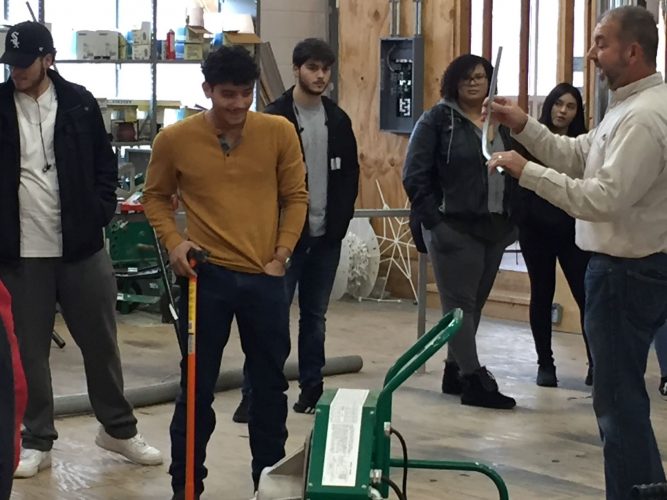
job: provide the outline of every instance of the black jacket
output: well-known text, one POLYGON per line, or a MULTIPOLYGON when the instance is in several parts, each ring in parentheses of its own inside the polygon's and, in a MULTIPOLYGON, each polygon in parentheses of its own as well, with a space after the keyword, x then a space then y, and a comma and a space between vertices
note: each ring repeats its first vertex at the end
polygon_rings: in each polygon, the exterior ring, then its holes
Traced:
MULTIPOLYGON (((326 231, 325 236, 329 241, 338 242, 345 237, 349 223, 353 215, 355 201, 358 193, 359 169, 356 140, 354 135, 350 118, 337 104, 323 95, 322 99, 326 115, 326 123, 328 131, 328 157, 329 161, 326 218, 326 231), (336 158, 340 158, 340 169, 331 169, 331 161, 336 158)), ((270 114, 281 115, 293 123, 301 141, 300 129, 294 111, 293 86, 275 101, 267 106, 264 111, 270 114)), ((307 216, 304 231, 308 231, 308 218, 307 216)))
MULTIPOLYGON (((475 224, 485 222, 491 216, 488 207, 488 172, 479 137, 474 125, 457 110, 444 102, 440 102, 422 115, 411 135, 403 171, 403 184, 411 203, 411 229, 419 251, 426 251, 421 239, 420 225, 430 229, 445 219, 464 227, 474 228, 475 224)), ((503 214, 509 219, 512 209, 511 200, 514 187, 508 175, 504 181, 503 214)), ((508 150, 512 147, 508 129, 499 127, 499 133, 508 150)))
MULTIPOLYGON (((69 262, 81 260, 104 248, 103 228, 112 218, 116 209, 117 161, 110 144, 97 101, 84 87, 66 81, 56 72, 49 70, 48 74, 54 85, 58 101, 54 137, 54 145, 59 186, 63 245, 63 260, 69 262)), ((19 209, 20 155, 19 132, 13 82, 9 80, 0 85, 0 262, 17 263, 20 256, 20 226, 19 209)))
MULTIPOLYGON (((557 234, 573 232, 575 225, 575 219, 558 207, 557 207, 538 195, 533 191, 522 187, 518 185, 518 181, 514 179, 513 181, 516 185, 512 203, 512 209, 516 223, 521 231, 539 226, 557 234)), ((513 149, 530 161, 543 164, 540 160, 531 155, 521 144, 513 139, 513 149)))

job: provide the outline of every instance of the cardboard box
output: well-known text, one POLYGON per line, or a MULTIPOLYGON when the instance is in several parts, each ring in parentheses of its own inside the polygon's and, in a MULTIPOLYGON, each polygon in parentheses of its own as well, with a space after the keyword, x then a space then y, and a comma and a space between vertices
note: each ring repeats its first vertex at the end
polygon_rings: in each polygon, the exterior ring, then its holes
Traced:
POLYGON ((81 30, 76 32, 74 40, 76 58, 80 60, 101 59, 119 59, 119 41, 122 37, 115 31, 102 30, 96 31, 81 30))
POLYGON ((177 42, 175 45, 176 59, 189 60, 202 60, 204 56, 204 43, 185 43, 177 42))
POLYGON ((141 22, 141 27, 136 29, 131 30, 128 34, 128 42, 135 44, 143 45, 150 44, 152 35, 151 24, 150 22, 141 22))
POLYGON ((223 45, 229 46, 230 45, 239 45, 244 47, 254 56, 257 45, 261 44, 261 38, 254 33, 225 32, 224 32, 223 33, 223 45))
POLYGON ((119 34, 118 37, 118 59, 121 60, 126 60, 129 58, 128 55, 128 43, 125 37, 121 34, 119 34))
POLYGON ((132 44, 132 60, 149 60, 151 56, 151 44, 132 44))
POLYGON ((9 28, 8 26, 0 26, 0 55, 1 57, 4 52, 6 38, 9 28))
POLYGON ((118 108, 133 107, 135 108, 140 107, 144 107, 148 108, 150 101, 146 99, 117 99, 106 99, 106 105, 109 107, 118 108))
POLYGON ((105 30, 96 31, 97 38, 95 46, 95 59, 108 59, 115 60, 119 59, 119 41, 120 35, 118 32, 105 30))
POLYGON ((81 60, 95 59, 95 55, 97 40, 96 32, 88 30, 81 30, 76 32, 75 33, 75 49, 76 59, 81 60))
POLYGON ((189 25, 184 27, 177 29, 175 35, 175 41, 185 43, 202 43, 213 34, 202 26, 195 26, 189 25))
POLYGON ((156 103, 157 107, 160 108, 179 109, 182 105, 181 101, 175 100, 158 100, 156 103))
POLYGON ((106 98, 96 98, 104 123, 107 133, 111 133, 111 116, 112 110, 108 106, 106 98))

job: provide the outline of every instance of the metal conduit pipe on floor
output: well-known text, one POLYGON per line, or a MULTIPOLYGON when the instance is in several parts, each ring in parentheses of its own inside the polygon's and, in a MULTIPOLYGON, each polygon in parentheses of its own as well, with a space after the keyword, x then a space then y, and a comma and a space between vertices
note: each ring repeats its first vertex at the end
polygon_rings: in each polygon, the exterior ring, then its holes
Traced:
MULTIPOLYGON (((135 408, 173 402, 180 391, 178 376, 174 376, 174 380, 156 383, 144 386, 126 389, 124 394, 135 408)), ((79 394, 59 396, 54 398, 55 416, 65 416, 92 412, 87 392, 79 394)), ((363 361, 361 357, 355 355, 334 357, 326 360, 326 364, 323 370, 323 376, 328 376, 352 373, 358 373, 363 368, 363 361)), ((216 392, 241 388, 243 379, 243 373, 241 368, 234 370, 221 371, 216 386, 216 392)), ((285 366, 285 374, 288 380, 298 380, 298 363, 289 361, 285 366)))

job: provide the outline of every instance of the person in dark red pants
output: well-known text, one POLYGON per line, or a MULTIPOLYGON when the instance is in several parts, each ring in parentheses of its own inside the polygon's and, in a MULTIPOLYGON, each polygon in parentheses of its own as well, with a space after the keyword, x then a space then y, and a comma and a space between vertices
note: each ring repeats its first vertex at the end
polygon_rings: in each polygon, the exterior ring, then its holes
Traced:
POLYGON ((0 282, 0 395, 2 395, 3 403, 0 407, 0 500, 9 499, 12 487, 13 473, 18 463, 20 451, 20 426, 26 406, 27 398, 27 386, 19 354, 17 341, 14 335, 13 319, 11 312, 11 298, 5 286, 0 282))

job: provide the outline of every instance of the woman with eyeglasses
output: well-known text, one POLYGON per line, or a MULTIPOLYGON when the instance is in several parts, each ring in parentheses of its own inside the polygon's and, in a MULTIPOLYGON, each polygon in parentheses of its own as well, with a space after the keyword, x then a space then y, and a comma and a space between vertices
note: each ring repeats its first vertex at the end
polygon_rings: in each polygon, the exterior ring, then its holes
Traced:
MULTIPOLYGON (((515 400, 501 393, 492 374, 478 359, 476 337, 482 310, 490 292, 506 247, 516 240, 516 230, 510 218, 510 200, 513 184, 502 175, 489 175, 481 146, 482 131, 481 108, 488 91, 493 69, 488 61, 476 55, 464 55, 455 59, 444 72, 441 84, 441 101, 422 115, 411 136, 404 167, 403 184, 411 202, 411 226, 417 244, 422 247, 420 229, 432 264, 444 314, 454 308, 461 308, 464 314, 461 329, 449 342, 442 383, 443 393, 461 395, 461 404, 501 409, 512 409, 516 404, 515 400)), ((509 131, 502 127, 491 134, 492 150, 502 151, 511 146, 509 131)))
MULTIPOLYGON (((578 248, 575 243, 575 219, 529 190, 517 186, 514 211, 519 230, 519 241, 531 283, 531 295, 529 312, 531 329, 534 338, 538 366, 536 385, 546 387, 557 387, 557 379, 552 347, 552 306, 556 283, 556 260, 560 263, 573 296, 580 310, 580 319, 583 332, 583 315, 585 303, 584 277, 590 254, 578 248)), ((581 93, 569 83, 560 83, 546 97, 539 120, 553 132, 574 137, 587 132, 581 93)), ((592 385, 592 361, 585 335, 584 340, 589 365, 585 383, 592 385)), ((514 148, 539 163, 539 159, 532 158, 520 144, 516 143, 514 148)))

